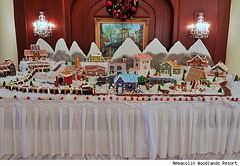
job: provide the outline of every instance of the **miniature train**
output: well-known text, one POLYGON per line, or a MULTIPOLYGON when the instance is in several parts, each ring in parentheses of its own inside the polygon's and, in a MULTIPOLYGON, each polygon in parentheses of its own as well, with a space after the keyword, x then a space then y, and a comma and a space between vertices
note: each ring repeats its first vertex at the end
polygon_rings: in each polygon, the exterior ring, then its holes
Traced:
POLYGON ((14 91, 12 90, 19 91, 25 93, 27 92, 32 93, 49 94, 66 94, 83 95, 93 95, 95 94, 95 90, 94 90, 93 86, 89 85, 85 85, 81 86, 78 88, 70 88, 66 87, 60 88, 53 87, 55 88, 40 87, 42 88, 37 87, 33 87, 25 86, 20 87, 16 85, 6 85, 5 88, 9 90, 14 91))

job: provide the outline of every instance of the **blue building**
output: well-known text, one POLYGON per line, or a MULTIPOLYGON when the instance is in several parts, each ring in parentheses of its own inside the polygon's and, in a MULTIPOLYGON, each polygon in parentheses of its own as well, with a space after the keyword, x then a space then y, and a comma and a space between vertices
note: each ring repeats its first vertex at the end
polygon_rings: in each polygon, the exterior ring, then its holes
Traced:
POLYGON ((137 90, 138 80, 138 75, 136 74, 121 74, 117 75, 114 79, 114 83, 116 92, 119 94, 121 94, 125 92, 135 92, 136 88, 137 90))

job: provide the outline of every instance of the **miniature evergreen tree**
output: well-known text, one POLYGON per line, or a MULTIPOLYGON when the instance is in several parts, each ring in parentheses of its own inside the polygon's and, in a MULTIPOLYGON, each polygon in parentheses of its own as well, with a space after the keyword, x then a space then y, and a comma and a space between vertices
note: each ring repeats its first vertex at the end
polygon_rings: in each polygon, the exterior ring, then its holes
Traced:
POLYGON ((176 85, 177 84, 177 80, 174 80, 174 85, 176 85))
POLYGON ((34 81, 36 81, 34 77, 33 80, 34 81))
POLYGON ((75 64, 74 60, 73 62, 72 60, 71 65, 74 66, 75 64))
POLYGON ((110 70, 109 73, 110 74, 112 74, 110 70))
POLYGON ((165 85, 164 81, 161 81, 161 86, 164 86, 165 85))
POLYGON ((84 62, 86 62, 86 58, 84 58, 84 62))
POLYGON ((33 86, 33 83, 34 82, 30 81, 30 86, 33 86))
POLYGON ((86 81, 87 82, 89 82, 89 78, 87 76, 86 81))
POLYGON ((3 85, 1 86, 5 87, 6 86, 6 82, 4 81, 3 80, 3 85))
POLYGON ((209 82, 207 82, 207 87, 210 88, 211 86, 209 82))
POLYGON ((136 71, 134 71, 134 74, 136 74, 136 71))
POLYGON ((96 85, 94 85, 93 88, 96 89, 96 85))
POLYGON ((237 74, 234 79, 234 83, 235 82, 239 81, 239 76, 237 74))
POLYGON ((68 65, 68 62, 66 60, 65 65, 68 65))
POLYGON ((216 77, 214 77, 213 80, 213 82, 216 82, 216 77))
POLYGON ((222 93, 222 89, 221 87, 218 91, 218 93, 222 93))
POLYGON ((146 90, 148 90, 149 92, 150 88, 149 85, 148 87, 147 85, 146 90))
POLYGON ((147 75, 150 75, 150 71, 148 71, 147 75))
POLYGON ((110 82, 109 85, 108 89, 110 89, 112 86, 112 82, 110 82))
POLYGON ((145 85, 147 81, 147 80, 144 76, 140 76, 138 79, 138 84, 141 85, 145 85))
POLYGON ((127 74, 129 74, 129 70, 127 70, 127 74))
POLYGON ((172 74, 171 71, 169 75, 171 78, 172 74))
POLYGON ((26 71, 28 71, 28 68, 26 68, 26 71))
POLYGON ((102 83, 100 81, 96 84, 98 84, 98 86, 102 86, 102 83))
POLYGON ((161 89, 161 85, 159 83, 158 87, 158 91, 162 90, 161 89))

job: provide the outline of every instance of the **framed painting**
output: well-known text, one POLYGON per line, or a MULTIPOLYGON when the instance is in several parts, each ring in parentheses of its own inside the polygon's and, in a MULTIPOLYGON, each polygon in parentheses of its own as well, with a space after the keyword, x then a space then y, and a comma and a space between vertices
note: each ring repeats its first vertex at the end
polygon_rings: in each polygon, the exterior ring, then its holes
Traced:
POLYGON ((136 18, 132 20, 123 21, 119 21, 115 19, 111 18, 95 18, 95 41, 97 45, 102 53, 105 59, 111 59, 112 56, 125 40, 127 38, 131 38, 139 48, 141 50, 143 50, 146 46, 148 39, 149 19, 147 18, 136 18))

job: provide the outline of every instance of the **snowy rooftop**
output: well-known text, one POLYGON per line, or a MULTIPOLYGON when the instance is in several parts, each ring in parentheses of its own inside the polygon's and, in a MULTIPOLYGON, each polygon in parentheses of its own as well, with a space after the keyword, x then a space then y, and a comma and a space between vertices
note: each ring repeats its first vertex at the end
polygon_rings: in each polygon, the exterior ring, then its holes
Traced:
POLYGON ((134 74, 121 74, 117 75, 114 79, 114 83, 115 82, 120 78, 124 79, 123 80, 123 81, 128 82, 138 82, 138 75, 134 74))

